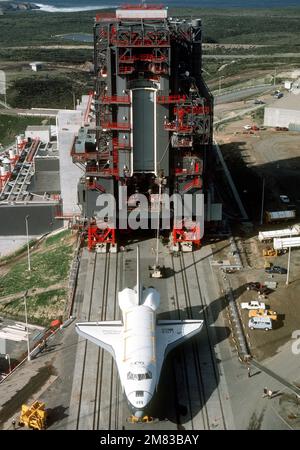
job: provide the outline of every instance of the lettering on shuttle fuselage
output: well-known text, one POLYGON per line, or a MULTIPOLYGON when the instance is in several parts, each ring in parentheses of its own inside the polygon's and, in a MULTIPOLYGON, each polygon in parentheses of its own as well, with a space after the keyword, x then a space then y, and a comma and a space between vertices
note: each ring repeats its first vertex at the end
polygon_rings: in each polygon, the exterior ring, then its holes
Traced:
POLYGON ((174 329, 173 328, 170 328, 166 329, 162 329, 162 333, 165 334, 169 334, 174 333, 174 329))

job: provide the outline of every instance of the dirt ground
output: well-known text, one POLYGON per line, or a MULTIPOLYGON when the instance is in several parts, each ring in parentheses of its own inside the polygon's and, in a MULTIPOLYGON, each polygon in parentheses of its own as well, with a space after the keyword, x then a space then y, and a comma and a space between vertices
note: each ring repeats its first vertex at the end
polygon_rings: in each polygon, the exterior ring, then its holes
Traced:
MULTIPOLYGON (((278 288, 264 300, 269 309, 276 311, 280 319, 273 323, 273 330, 269 331, 255 330, 251 331, 248 327, 248 311, 241 311, 243 321, 251 351, 254 357, 261 360, 273 355, 279 350, 282 345, 292 338, 293 331, 300 329, 300 249, 292 249, 291 258, 290 283, 286 286, 286 275, 270 275, 264 272, 265 259, 277 265, 287 268, 288 254, 284 254, 275 258, 266 258, 262 256, 263 249, 272 246, 272 242, 267 244, 261 243, 257 239, 259 230, 266 230, 286 228, 298 221, 291 222, 260 225, 262 198, 263 177, 265 182, 264 211, 292 209, 296 209, 296 218, 300 223, 300 133, 284 132, 278 132, 273 129, 260 130, 251 134, 245 133, 244 125, 252 125, 257 124, 250 115, 240 120, 229 123, 217 132, 215 136, 219 144, 245 207, 253 224, 253 229, 249 231, 240 224, 233 224, 233 232, 239 244, 242 260, 245 267, 242 271, 229 275, 236 299, 239 303, 256 299, 258 294, 254 291, 246 291, 246 284, 251 281, 258 281, 263 283, 267 280, 278 281, 278 288), (290 197, 290 205, 282 204, 279 197, 282 193, 290 197)), ((225 248, 224 241, 215 244, 215 250, 224 248, 218 252, 217 259, 232 259, 230 246, 225 248)), ((223 110, 233 110, 242 106, 238 104, 224 105, 223 110)))

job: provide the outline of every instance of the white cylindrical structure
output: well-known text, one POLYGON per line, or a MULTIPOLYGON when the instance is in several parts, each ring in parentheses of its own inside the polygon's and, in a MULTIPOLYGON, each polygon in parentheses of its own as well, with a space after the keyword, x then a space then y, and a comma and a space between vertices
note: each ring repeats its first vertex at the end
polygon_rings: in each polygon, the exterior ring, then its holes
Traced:
POLYGON ((4 166, 0 166, 0 176, 6 176, 7 174, 7 172, 4 166))
POLYGON ((9 151, 9 159, 12 160, 15 158, 16 152, 15 148, 11 148, 9 151))
POLYGON ((9 173, 11 170, 11 163, 9 159, 8 158, 4 158, 2 162, 4 169, 6 173, 5 174, 9 173))

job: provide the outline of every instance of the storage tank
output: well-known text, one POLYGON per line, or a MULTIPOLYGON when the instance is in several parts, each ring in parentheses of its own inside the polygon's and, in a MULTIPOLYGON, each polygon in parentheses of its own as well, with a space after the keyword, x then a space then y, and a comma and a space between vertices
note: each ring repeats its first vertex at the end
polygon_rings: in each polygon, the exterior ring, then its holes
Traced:
POLYGON ((7 173, 7 172, 4 166, 0 166, 0 176, 2 177, 6 175, 7 173))
POLYGON ((10 160, 14 160, 14 159, 16 155, 16 150, 17 149, 13 148, 9 150, 9 158, 10 160))
POLYGON ((11 171, 11 164, 9 159, 8 158, 4 158, 2 162, 3 166, 4 169, 6 173, 5 174, 5 175, 11 171))

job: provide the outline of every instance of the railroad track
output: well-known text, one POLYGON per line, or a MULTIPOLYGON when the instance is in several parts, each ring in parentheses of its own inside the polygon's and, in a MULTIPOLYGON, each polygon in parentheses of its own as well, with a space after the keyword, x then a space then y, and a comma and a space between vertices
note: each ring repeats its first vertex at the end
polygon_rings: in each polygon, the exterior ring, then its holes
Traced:
MULTIPOLYGON (((69 429, 91 429, 102 430, 122 428, 122 418, 123 412, 121 407, 122 397, 118 375, 113 359, 111 355, 87 340, 80 338, 77 351, 72 394, 72 404, 69 409, 73 419, 69 423, 69 429)), ((90 253, 89 257, 83 302, 79 320, 88 321, 119 320, 119 309, 117 303, 117 294, 120 282, 119 259, 122 259, 122 254, 111 255, 110 253, 104 254, 96 254, 90 253)))
MULTIPOLYGON (((162 296, 162 306, 168 316, 175 319, 204 319, 204 325, 199 337, 179 348, 171 354, 163 369, 161 391, 167 390, 167 394, 158 397, 158 413, 162 410, 161 420, 151 424, 151 429, 164 429, 165 420, 169 420, 170 429, 226 429, 226 425, 219 384, 219 374, 214 351, 214 344, 210 330, 211 317, 202 288, 203 278, 198 252, 192 254, 166 255, 164 263, 173 270, 173 274, 165 280, 146 281, 146 285, 154 283, 162 296), (169 297, 173 298, 173 308, 168 303, 169 297)), ((116 366, 110 354, 81 337, 78 342, 70 409, 69 429, 95 429, 99 430, 134 429, 150 429, 148 424, 131 425, 126 421, 129 414, 128 407, 123 395, 116 366)), ((77 319, 84 321, 120 320, 121 314, 118 303, 118 292, 127 285, 131 285, 134 278, 135 264, 134 247, 130 253, 108 254, 89 254, 88 259, 82 307, 77 319), (123 278, 125 273, 130 275, 125 282, 123 278)), ((145 249, 143 256, 144 272, 148 270, 149 254, 145 249)))
POLYGON ((209 329, 209 321, 208 308, 202 291, 195 253, 190 254, 179 254, 176 258, 171 254, 171 263, 174 274, 173 278, 174 290, 174 309, 178 319, 204 319, 204 324, 201 333, 201 342, 195 340, 178 349, 180 355, 181 363, 177 366, 173 365, 174 375, 176 382, 176 391, 180 393, 181 400, 179 403, 177 398, 177 410, 182 411, 182 403, 187 404, 186 414, 177 414, 177 428, 200 429, 208 430, 213 428, 226 429, 226 425, 221 396, 219 389, 219 374, 215 358, 214 347, 209 329), (213 408, 209 406, 210 397, 213 397, 213 408), (193 297, 198 293, 198 299, 193 297), (199 315, 199 305, 202 310, 199 315), (182 375, 177 376, 180 370, 182 375))

